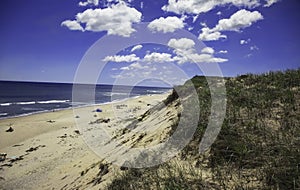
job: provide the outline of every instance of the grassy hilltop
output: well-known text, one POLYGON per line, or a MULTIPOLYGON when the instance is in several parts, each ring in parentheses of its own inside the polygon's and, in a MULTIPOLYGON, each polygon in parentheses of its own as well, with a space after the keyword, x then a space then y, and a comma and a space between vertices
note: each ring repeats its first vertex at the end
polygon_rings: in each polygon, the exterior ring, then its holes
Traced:
MULTIPOLYGON (((127 169, 118 175, 107 188, 112 189, 153 189, 274 189, 300 189, 300 73, 300 69, 283 72, 273 72, 259 75, 249 74, 231 78, 225 78, 227 101, 226 114, 221 131, 212 146, 203 154, 198 154, 199 144, 206 128, 210 114, 211 97, 209 87, 205 77, 197 76, 191 80, 197 91, 199 97, 200 111, 200 122, 191 142, 172 160, 159 166, 143 169, 127 169)), ((187 86, 191 84, 187 82, 186 84, 178 87, 165 101, 167 105, 179 100, 176 91, 188 95, 187 86)), ((221 78, 211 78, 215 82, 216 86, 221 78)), ((178 119, 169 134, 175 129, 180 117, 180 113, 178 119)))

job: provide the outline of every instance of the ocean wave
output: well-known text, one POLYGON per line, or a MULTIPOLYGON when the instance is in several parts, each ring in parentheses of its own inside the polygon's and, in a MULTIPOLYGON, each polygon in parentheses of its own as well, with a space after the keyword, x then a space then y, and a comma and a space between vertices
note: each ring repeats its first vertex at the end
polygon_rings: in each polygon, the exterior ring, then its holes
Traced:
POLYGON ((0 113, 0 116, 7 116, 9 114, 7 113, 0 113))
POLYGON ((12 103, 1 103, 0 106, 8 106, 12 105, 12 103))
POLYGON ((13 104, 20 105, 27 105, 34 104, 37 102, 33 101, 28 101, 30 102, 17 102, 13 104))
POLYGON ((40 104, 51 104, 64 103, 68 103, 71 101, 69 100, 48 100, 46 101, 36 101, 20 102, 13 102, 1 103, 0 106, 4 106, 17 105, 25 105, 40 104))
POLYGON ((152 93, 159 94, 167 92, 166 91, 152 90, 147 90, 147 93, 152 93))
POLYGON ((71 101, 69 100, 50 100, 48 101, 38 101, 37 103, 42 104, 46 104, 61 103, 66 103, 71 101))
POLYGON ((130 94, 126 92, 106 92, 102 94, 105 96, 110 96, 108 97, 113 96, 127 96, 130 94))

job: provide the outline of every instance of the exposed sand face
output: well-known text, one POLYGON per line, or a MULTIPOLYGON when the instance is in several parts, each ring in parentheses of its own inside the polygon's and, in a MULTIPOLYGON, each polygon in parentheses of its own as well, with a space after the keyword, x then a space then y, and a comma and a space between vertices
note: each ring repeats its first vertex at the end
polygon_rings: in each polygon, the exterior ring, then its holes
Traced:
MULTIPOLYGON (((97 189, 102 188, 111 180, 111 176, 120 171, 118 166, 109 164, 104 160, 106 155, 102 157, 94 153, 85 142, 94 143, 98 143, 102 140, 97 135, 100 129, 106 132, 106 135, 117 140, 127 147, 142 147, 155 145, 163 141, 176 117, 180 109, 176 110, 174 106, 169 106, 148 115, 143 114, 148 110, 166 98, 168 94, 159 95, 144 96, 110 104, 79 108, 72 110, 66 110, 39 114, 23 117, 0 120, 0 153, 7 153, 6 160, 0 162, 0 188, 9 189, 72 189, 76 188, 83 189, 97 189), (123 131, 123 129, 136 120, 139 121, 131 132, 123 131), (12 132, 4 132, 11 126, 15 130, 12 132), (102 175, 101 181, 95 181, 97 175, 102 175), (103 112, 93 112, 96 108, 101 108, 103 112), (82 137, 94 137, 86 140, 82 137), (100 167, 99 173, 99 163, 103 163, 100 167)), ((118 147, 112 145, 108 145, 112 153, 119 151, 118 147)), ((107 144, 107 141, 101 142, 107 144)))

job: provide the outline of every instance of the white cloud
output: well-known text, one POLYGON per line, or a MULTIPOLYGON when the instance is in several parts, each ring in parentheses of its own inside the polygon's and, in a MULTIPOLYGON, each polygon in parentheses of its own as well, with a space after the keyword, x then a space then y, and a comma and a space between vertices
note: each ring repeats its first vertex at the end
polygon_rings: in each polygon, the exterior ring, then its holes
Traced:
POLYGON ((199 36, 199 39, 205 41, 213 41, 221 39, 221 38, 226 39, 227 37, 227 36, 218 31, 214 31, 214 32, 209 29, 208 27, 204 27, 203 29, 202 27, 202 32, 199 36))
POLYGON ((127 67, 121 67, 120 70, 130 70, 130 68, 126 66, 127 67))
POLYGON ((190 62, 201 63, 217 63, 226 62, 229 60, 221 58, 217 58, 210 54, 192 54, 190 55, 189 56, 190 62))
POLYGON ((143 60, 147 62, 153 62, 157 63, 170 62, 175 61, 172 59, 172 55, 167 53, 161 53, 153 52, 153 53, 145 55, 144 59, 143 60))
POLYGON ((177 55, 172 59, 175 61, 179 64, 183 64, 188 62, 195 63, 217 63, 229 61, 226 59, 213 57, 214 50, 213 49, 209 47, 203 48, 201 54, 198 54, 195 49, 195 43, 193 40, 186 38, 182 38, 180 39, 170 39, 167 45, 173 48, 174 48, 174 53, 177 55))
POLYGON ((248 44, 251 40, 252 39, 248 39, 246 40, 242 39, 241 41, 240 39, 240 43, 241 45, 248 44))
POLYGON ((190 31, 194 29, 194 27, 188 27, 189 32, 190 31))
POLYGON ((245 40, 240 40, 240 44, 243 45, 249 43, 245 40))
POLYGON ((194 17, 193 15, 193 23, 198 19, 199 15, 195 15, 194 17))
MULTIPOLYGON (((119 70, 128 71, 129 71, 135 75, 135 76, 142 75, 142 73, 146 71, 147 72, 149 72, 153 74, 157 74, 158 73, 154 73, 152 72, 157 71, 157 67, 160 68, 160 65, 153 63, 150 67, 148 63, 148 65, 142 64, 140 62, 136 62, 134 63, 133 63, 126 67, 123 67, 119 70)), ((124 74, 129 74, 127 73, 121 73, 124 74)))
POLYGON ((194 51, 195 42, 193 40, 186 38, 181 38, 179 39, 170 39, 168 43, 168 46, 172 48, 174 48, 174 53, 178 54, 176 55, 181 55, 190 54, 194 52, 195 50, 194 51))
POLYGON ((259 0, 169 0, 167 5, 163 6, 162 10, 170 12, 173 12, 177 14, 196 14, 205 13, 213 9, 218 6, 223 6, 227 4, 236 6, 237 7, 246 7, 251 8, 256 7, 260 5, 259 0))
POLYGON ((129 54, 131 55, 120 55, 108 56, 103 59, 103 61, 109 62, 107 61, 118 62, 133 62, 138 61, 141 59, 134 54, 129 54))
POLYGON ((208 41, 217 40, 221 38, 225 38, 227 37, 219 32, 224 31, 234 31, 238 32, 242 29, 248 27, 249 27, 254 23, 264 18, 263 17, 258 11, 253 11, 253 12, 243 9, 238 11, 232 15, 227 19, 223 19, 219 20, 217 25, 214 28, 210 29, 207 27, 202 28, 202 32, 199 36, 199 40, 200 39, 204 41, 208 41))
POLYGON ((129 67, 136 69, 146 69, 149 67, 147 66, 142 66, 140 63, 136 62, 137 63, 132 63, 129 67))
POLYGON ((274 4, 278 2, 280 0, 266 0, 266 4, 264 4, 264 7, 269 7, 274 4))
POLYGON ((136 62, 129 65, 130 66, 121 67, 120 70, 127 71, 132 70, 136 70, 134 71, 139 70, 149 69, 149 66, 144 66, 139 63, 140 62, 136 62))
POLYGON ((84 2, 79 2, 79 6, 83 6, 92 5, 98 6, 99 4, 99 0, 88 0, 84 2))
POLYGON ((209 47, 206 47, 202 49, 201 52, 201 53, 210 54, 214 54, 214 52, 215 52, 213 48, 209 47))
POLYGON ((61 24, 61 26, 65 26, 71 30, 77 30, 84 31, 83 27, 76 21, 75 20, 71 21, 72 20, 65 20, 67 21, 63 21, 61 24))
POLYGON ((216 14, 219 16, 223 15, 222 14, 221 10, 220 12, 219 10, 216 14))
POLYGON ((227 54, 229 52, 226 50, 221 50, 217 53, 223 54, 227 54))
POLYGON ((203 27, 207 27, 207 24, 204 22, 200 22, 200 25, 203 27))
POLYGON ((101 9, 100 8, 94 9, 88 9, 83 12, 76 15, 76 22, 81 24, 85 26, 84 30, 96 32, 107 31, 108 35, 117 35, 125 37, 129 37, 135 30, 132 26, 133 23, 137 23, 141 21, 142 14, 134 8, 128 7, 125 2, 121 2, 111 6, 107 8, 101 9))
POLYGON ((136 51, 142 48, 144 46, 140 45, 138 45, 134 46, 131 50, 131 52, 136 51))
MULTIPOLYGON (((134 54, 127 55, 123 55, 107 56, 103 61, 124 62, 135 62, 130 65, 120 68, 120 70, 127 71, 134 71, 143 69, 147 69, 147 71, 154 71, 158 69, 154 68, 150 69, 149 65, 158 64, 168 63, 173 62, 178 64, 191 63, 219 63, 229 61, 223 58, 214 57, 215 52, 213 48, 209 47, 203 48, 201 52, 197 53, 195 46, 195 42, 191 39, 186 38, 182 38, 176 39, 174 38, 169 40, 168 46, 175 49, 173 51, 174 55, 167 53, 162 53, 156 52, 148 53, 141 59, 134 54), (143 66, 139 63, 146 63, 146 66, 143 66)), ((227 53, 227 51, 223 51, 222 53, 227 53)))
POLYGON ((184 26, 184 24, 182 20, 177 17, 173 16, 174 17, 169 17, 163 18, 165 17, 161 17, 157 19, 156 19, 149 23, 148 27, 151 31, 156 32, 164 32, 162 33, 172 32, 176 31, 178 29, 182 29, 184 26))
POLYGON ((239 30, 250 26, 259 20, 263 19, 263 17, 260 12, 256 11, 253 11, 253 12, 243 9, 242 9, 233 14, 229 19, 220 19, 218 23, 213 30, 216 31, 241 31, 239 30))

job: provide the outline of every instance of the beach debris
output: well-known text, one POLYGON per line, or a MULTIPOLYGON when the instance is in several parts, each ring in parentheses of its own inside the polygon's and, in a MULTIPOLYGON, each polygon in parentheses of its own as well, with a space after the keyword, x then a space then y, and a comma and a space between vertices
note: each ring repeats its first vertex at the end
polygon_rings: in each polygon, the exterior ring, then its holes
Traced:
POLYGON ((7 155, 6 153, 0 153, 0 162, 5 160, 7 155))
POLYGON ((102 110, 98 108, 99 109, 94 110, 99 113, 103 111, 102 110))
POLYGON ((108 119, 102 119, 102 122, 106 123, 110 122, 110 121, 109 117, 108 119))
POLYGON ((79 130, 75 130, 74 132, 79 135, 80 135, 80 131, 79 130))
POLYGON ((25 159, 23 157, 25 156, 23 155, 20 156, 14 156, 10 157, 10 160, 8 160, 12 163, 16 162, 17 161, 25 159))
POLYGON ((67 138, 67 134, 63 134, 65 135, 59 136, 56 138, 67 138))
POLYGON ((78 116, 78 115, 74 117, 76 118, 81 118, 78 116))
POLYGON ((5 178, 0 176, 0 180, 5 180, 5 178))
POLYGON ((116 105, 116 109, 121 109, 129 107, 125 104, 119 104, 121 105, 116 105))
POLYGON ((9 163, 4 163, 6 164, 0 165, 0 170, 4 169, 1 167, 12 167, 13 165, 9 163))
POLYGON ((47 122, 52 123, 56 122, 53 120, 48 120, 47 122))
POLYGON ((13 132, 14 130, 11 126, 5 131, 8 132, 13 132))
POLYGON ((148 103, 147 106, 151 106, 152 105, 148 103))
POLYGON ((30 148, 25 151, 26 152, 31 152, 35 151, 41 147, 46 147, 46 145, 38 145, 40 146, 32 147, 30 148))
POLYGON ((17 147, 25 145, 23 144, 16 144, 11 147, 17 147))
POLYGON ((66 175, 60 179, 63 180, 67 178, 68 176, 69 175, 66 175))
POLYGON ((96 121, 92 121, 88 123, 91 124, 96 124, 105 123, 109 123, 110 121, 110 119, 109 118, 105 119, 101 118, 102 119, 97 119, 96 121))

